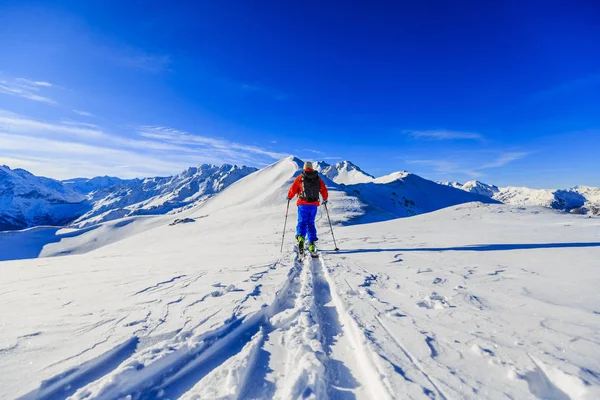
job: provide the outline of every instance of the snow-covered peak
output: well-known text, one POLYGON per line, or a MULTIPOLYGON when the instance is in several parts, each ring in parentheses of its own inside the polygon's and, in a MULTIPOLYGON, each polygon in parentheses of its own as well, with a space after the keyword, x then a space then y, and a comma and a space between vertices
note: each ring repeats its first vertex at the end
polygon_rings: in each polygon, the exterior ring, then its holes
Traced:
POLYGON ((331 164, 328 163, 324 161, 319 161, 315 163, 313 163, 313 165, 314 169, 322 174, 323 174, 323 171, 331 167, 331 164))
POLYGON ((238 180, 256 171, 256 168, 226 164, 220 166, 209 164, 204 164, 188 168, 178 175, 167 177, 157 177, 134 180, 125 185, 117 185, 92 192, 89 196, 93 203, 92 209, 78 219, 75 224, 81 227, 117 218, 134 215, 145 214, 163 214, 183 209, 209 197, 221 191, 238 180))
POLYGON ((587 201, 596 205, 600 206, 600 188, 595 187, 583 186, 577 186, 573 188, 573 190, 582 195, 586 197, 587 201))
POLYGON ((82 212, 82 204, 85 200, 85 196, 72 190, 64 185, 59 181, 50 178, 38 177, 22 169, 13 170, 6 166, 0 166, 0 230, 18 229, 41 224, 61 224, 66 222, 82 212))
POLYGON ((507 187, 502 189, 493 197, 507 204, 513 204, 525 206, 529 206, 534 205, 548 207, 561 210, 569 210, 584 206, 586 202, 586 198, 578 192, 571 190, 534 189, 523 187, 507 187))
POLYGON ((409 173, 411 172, 403 171, 398 171, 390 174, 379 177, 374 180, 377 183, 388 183, 403 179, 413 174, 409 173))
POLYGON ((295 165, 297 169, 302 169, 304 164, 304 161, 294 156, 289 156, 271 165, 270 167, 275 166, 281 164, 279 163, 287 164, 291 163, 295 165))
POLYGON ((512 186, 500 188, 496 186, 483 183, 479 181, 470 181, 462 185, 456 182, 447 182, 443 184, 461 189, 465 191, 490 197, 503 203, 524 206, 541 206, 561 210, 583 213, 590 211, 593 213, 600 207, 600 188, 589 187, 585 186, 578 186, 568 189, 535 189, 524 187, 516 187, 512 186))
POLYGON ((437 182, 440 184, 446 186, 455 187, 453 188, 461 189, 463 188, 463 184, 459 182, 455 181, 447 181, 445 182, 437 182))
POLYGON ((349 185, 362 183, 373 182, 374 177, 366 173, 350 161, 341 161, 333 165, 330 165, 324 162, 317 163, 317 170, 319 170, 322 175, 339 184, 349 185))
POLYGON ((113 186, 129 184, 137 180, 133 179, 126 180, 115 177, 105 176, 98 176, 100 177, 88 178, 75 178, 62 181, 63 185, 81 194, 88 194, 98 190, 105 189, 113 186))
POLYGON ((48 178, 36 176, 25 170, 21 169, 12 169, 7 166, 2 166, 0 169, 0 195, 7 194, 9 190, 15 196, 25 196, 35 198, 44 198, 55 202, 74 203, 83 201, 85 197, 77 193, 65 186, 59 181, 48 178))
POLYGON ((489 185, 476 180, 474 181, 469 181, 464 184, 461 189, 471 193, 474 193, 489 197, 492 197, 499 192, 499 188, 493 185, 489 185))

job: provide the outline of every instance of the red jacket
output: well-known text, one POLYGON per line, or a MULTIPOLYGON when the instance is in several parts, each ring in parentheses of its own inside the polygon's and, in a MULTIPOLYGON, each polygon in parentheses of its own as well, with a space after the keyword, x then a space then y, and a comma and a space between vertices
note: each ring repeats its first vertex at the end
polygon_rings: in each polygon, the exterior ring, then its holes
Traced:
MULTIPOLYGON (((291 199, 297 195, 299 196, 302 191, 302 174, 300 174, 294 181, 288 193, 287 197, 291 199)), ((328 191, 322 179, 319 176, 320 186, 320 193, 323 199, 324 200, 328 200, 328 191)), ((298 197, 297 205, 313 205, 320 206, 320 201, 313 202, 309 202, 298 197)), ((314 170, 309 169, 305 169, 305 171, 310 172, 314 170)))

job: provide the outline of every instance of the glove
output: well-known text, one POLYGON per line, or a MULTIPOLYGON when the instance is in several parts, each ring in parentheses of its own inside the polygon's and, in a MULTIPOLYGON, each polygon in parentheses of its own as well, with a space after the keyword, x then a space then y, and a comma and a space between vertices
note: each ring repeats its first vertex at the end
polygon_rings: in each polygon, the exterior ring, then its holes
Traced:
POLYGON ((328 203, 328 200, 322 200, 322 204, 325 205, 328 203))
POLYGON ((287 201, 291 201, 293 199, 289 197, 286 197, 286 198, 287 201))

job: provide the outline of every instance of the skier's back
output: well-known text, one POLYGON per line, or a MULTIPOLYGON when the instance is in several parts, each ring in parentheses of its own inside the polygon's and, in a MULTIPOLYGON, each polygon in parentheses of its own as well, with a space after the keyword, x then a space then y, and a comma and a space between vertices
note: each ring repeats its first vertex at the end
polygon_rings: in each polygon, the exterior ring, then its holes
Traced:
POLYGON ((297 194, 298 198, 297 204, 298 208, 298 222, 296 232, 296 237, 300 251, 303 250, 305 241, 308 241, 308 249, 312 252, 316 252, 316 247, 315 243, 318 239, 315 224, 315 220, 320 202, 320 194, 323 200, 323 204, 326 204, 328 200, 328 191, 323 181, 319 176, 318 172, 314 170, 311 162, 306 162, 302 173, 294 181, 288 193, 287 200, 292 200, 297 194))

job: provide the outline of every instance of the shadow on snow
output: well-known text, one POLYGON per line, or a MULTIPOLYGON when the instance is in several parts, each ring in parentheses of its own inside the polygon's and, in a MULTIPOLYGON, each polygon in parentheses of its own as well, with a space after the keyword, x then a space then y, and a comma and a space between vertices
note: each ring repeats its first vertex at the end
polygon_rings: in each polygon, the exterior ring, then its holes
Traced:
POLYGON ((462 246, 452 247, 426 247, 404 248, 383 248, 361 249, 352 249, 335 251, 330 249, 321 249, 321 251, 330 253, 339 254, 366 253, 393 252, 420 252, 418 251, 429 252, 458 251, 503 251, 518 250, 541 249, 564 248, 577 248, 600 247, 600 242, 575 242, 571 243, 542 243, 520 244, 482 244, 462 246))

